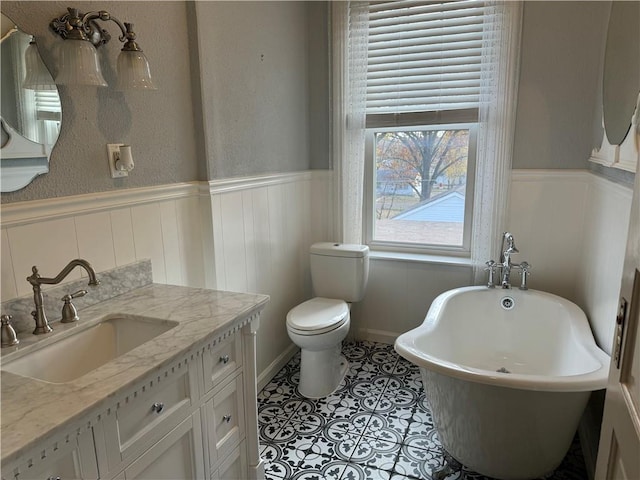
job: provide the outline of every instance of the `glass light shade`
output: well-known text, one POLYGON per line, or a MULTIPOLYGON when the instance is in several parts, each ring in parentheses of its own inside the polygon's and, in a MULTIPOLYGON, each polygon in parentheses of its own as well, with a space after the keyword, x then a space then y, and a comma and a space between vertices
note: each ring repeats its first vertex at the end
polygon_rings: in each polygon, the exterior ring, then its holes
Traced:
POLYGON ((107 83, 103 77, 96 49, 89 41, 84 40, 66 39, 60 45, 60 52, 59 71, 55 80, 57 84, 68 85, 84 85, 107 86, 107 83))
POLYGON ((151 78, 149 66, 147 59, 142 51, 132 51, 122 50, 118 56, 117 65, 117 73, 118 77, 117 90, 138 89, 157 90, 151 78))
POLYGON ((42 91, 49 90, 56 90, 57 88, 47 68, 44 64, 41 58, 36 45, 34 42, 30 43, 25 52, 25 57, 26 75, 22 85, 26 89, 42 91))

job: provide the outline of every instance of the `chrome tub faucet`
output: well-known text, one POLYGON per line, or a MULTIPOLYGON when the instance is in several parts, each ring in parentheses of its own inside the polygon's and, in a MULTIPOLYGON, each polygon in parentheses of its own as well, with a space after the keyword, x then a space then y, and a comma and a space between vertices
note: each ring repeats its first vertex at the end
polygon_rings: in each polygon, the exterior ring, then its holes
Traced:
POLYGON ((503 289, 511 289, 511 270, 514 268, 521 270, 521 283, 518 289, 527 290, 527 278, 530 274, 531 266, 528 262, 517 263, 513 263, 511 259, 512 255, 519 253, 519 251, 516 247, 514 237, 510 232, 505 232, 502 237, 502 245, 500 257, 500 262, 498 263, 493 260, 487 261, 485 271, 489 272, 487 288, 495 288, 495 276, 498 270, 501 274, 500 284, 503 289))
POLYGON ((74 259, 66 265, 58 275, 52 278, 41 277, 36 266, 32 266, 32 275, 27 277, 27 281, 32 285, 34 297, 35 309, 32 313, 36 324, 33 334, 44 334, 52 331, 45 313, 43 303, 44 298, 41 289, 41 284, 54 285, 63 281, 76 266, 83 268, 86 272, 89 278, 88 286, 96 286, 100 283, 96 276, 96 273, 92 266, 85 260, 81 259, 74 259))
POLYGON ((510 281, 511 268, 519 265, 511 263, 511 255, 519 253, 519 251, 515 246, 514 236, 508 232, 503 233, 501 260, 502 278, 501 285, 503 289, 511 288, 510 281))

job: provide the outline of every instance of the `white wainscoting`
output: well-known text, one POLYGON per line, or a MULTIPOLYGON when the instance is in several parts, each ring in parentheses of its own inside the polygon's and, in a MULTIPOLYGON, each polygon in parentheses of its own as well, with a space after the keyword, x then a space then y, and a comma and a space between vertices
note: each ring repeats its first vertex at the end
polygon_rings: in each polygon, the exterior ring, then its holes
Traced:
POLYGON ((409 261, 394 259, 372 258, 370 262, 369 281, 365 297, 362 302, 354 304, 352 308, 352 332, 356 339, 392 343, 400 334, 418 326, 422 323, 429 307, 436 296, 450 289, 469 285, 472 278, 472 268, 468 265, 456 265, 409 261))
MULTIPOLYGON (((26 278, 35 264, 43 275, 55 275, 71 258, 87 258, 99 272, 150 257, 155 282, 271 294, 271 301, 264 313, 258 337, 258 372, 267 380, 293 352, 284 324, 287 310, 310 295, 307 249, 312 242, 332 240, 331 171, 315 171, 196 183, 189 183, 1 205, 1 301, 31 293, 26 278)), ((615 312, 631 201, 631 190, 584 171, 541 171, 519 170, 513 172, 508 227, 516 236, 521 259, 533 264, 530 286, 571 298, 587 312, 599 344, 608 351, 610 344, 611 315, 615 312)), ((364 302, 353 306, 353 331, 356 337, 392 341, 396 335, 420 324, 431 302, 440 291, 470 283, 469 267, 377 259, 372 261, 369 287, 364 302)))
MULTIPOLYGON (((261 327, 258 333, 258 370, 262 378, 270 379, 295 351, 286 333, 285 316, 290 308, 309 297, 311 293, 307 251, 311 242, 331 240, 332 220, 330 205, 332 176, 330 171, 307 171, 298 173, 267 175, 199 183, 195 182, 1 205, 1 301, 30 294, 31 288, 26 279, 35 264, 43 276, 54 276, 73 258, 86 258, 98 272, 147 258, 152 259, 153 282, 270 294, 271 301, 261 318, 261 327)), ((68 280, 81 278, 77 268, 68 280)))
POLYGON ((577 290, 576 301, 583 309, 589 318, 596 341, 602 349, 611 354, 621 281, 628 231, 633 189, 618 185, 600 177, 591 175, 588 199, 586 206, 587 215, 583 235, 582 260, 578 267, 577 290))
POLYGON ((547 291, 575 301, 579 265, 583 258, 582 250, 586 216, 586 207, 591 175, 587 171, 563 170, 515 170, 512 175, 509 207, 507 221, 507 229, 514 234, 519 254, 514 258, 515 262, 528 261, 532 266, 529 282, 530 288, 547 291))
POLYGON ((270 379, 295 352, 286 332, 285 317, 290 308, 311 297, 308 251, 311 243, 330 240, 331 222, 330 208, 331 171, 310 171, 292 174, 269 175, 245 179, 232 179, 209 182, 213 225, 212 236, 214 255, 215 287, 222 290, 256 292, 270 295, 271 300, 261 315, 261 326, 258 334, 257 363, 261 378, 270 379))
POLYGON ((520 253, 516 261, 526 260, 533 265, 529 283, 530 287, 543 290, 568 298, 578 304, 587 314, 597 342, 605 351, 610 352, 617 301, 624 257, 632 196, 632 190, 586 171, 526 170, 513 171, 508 229, 515 235, 520 253))
MULTIPOLYGON (((193 286, 204 285, 202 243, 200 231, 198 186, 195 182, 50 199, 2 205, 1 214, 2 237, 1 294, 2 301, 29 294, 32 290, 26 279, 35 264, 43 276, 54 276, 73 258, 84 258, 89 261, 98 272, 103 271, 144 259, 151 259, 154 282, 193 286)), ((69 275, 68 280, 79 279, 81 270, 77 269, 69 275)))

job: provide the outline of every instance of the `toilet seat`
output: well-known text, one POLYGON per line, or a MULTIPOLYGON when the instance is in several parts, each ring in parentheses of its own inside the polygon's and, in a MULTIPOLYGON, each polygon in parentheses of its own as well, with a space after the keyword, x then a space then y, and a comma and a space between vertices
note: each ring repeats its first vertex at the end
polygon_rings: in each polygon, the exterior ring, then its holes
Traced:
POLYGON ((329 332, 343 325, 349 318, 349 309, 347 303, 343 300, 320 297, 316 297, 302 303, 288 312, 286 319, 287 329, 300 335, 317 335, 329 332))

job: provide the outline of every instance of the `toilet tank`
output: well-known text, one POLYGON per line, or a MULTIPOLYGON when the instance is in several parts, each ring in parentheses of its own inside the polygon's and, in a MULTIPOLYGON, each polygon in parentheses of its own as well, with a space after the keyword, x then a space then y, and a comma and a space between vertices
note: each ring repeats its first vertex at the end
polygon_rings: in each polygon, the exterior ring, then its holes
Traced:
POLYGON ((360 301, 364 296, 367 284, 369 271, 369 249, 367 245, 351 244, 345 244, 326 242, 313 244, 310 249, 310 260, 312 283, 315 296, 340 299, 350 302, 360 301))

